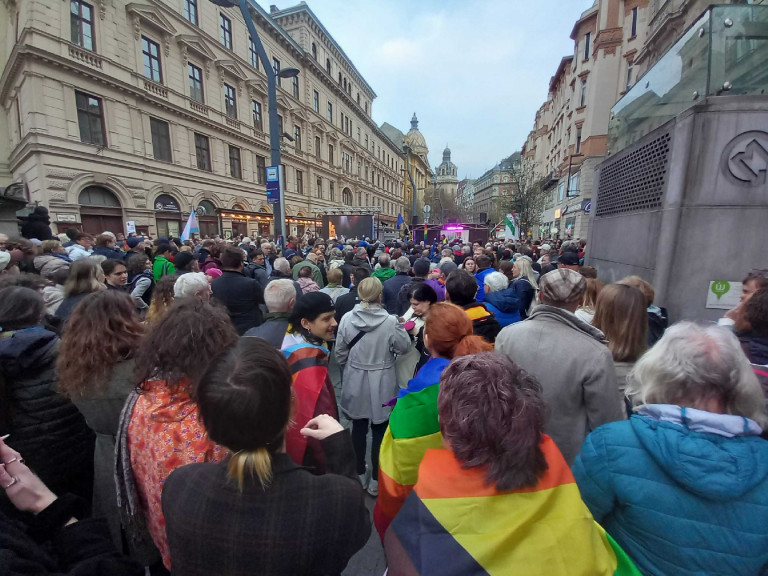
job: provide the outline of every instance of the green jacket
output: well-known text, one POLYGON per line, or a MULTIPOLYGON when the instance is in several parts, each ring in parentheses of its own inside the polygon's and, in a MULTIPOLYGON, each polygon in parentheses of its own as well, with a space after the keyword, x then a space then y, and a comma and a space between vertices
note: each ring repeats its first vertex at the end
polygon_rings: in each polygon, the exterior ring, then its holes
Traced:
POLYGON ((395 276, 396 272, 394 268, 385 268, 381 267, 372 273, 372 277, 378 278, 382 283, 392 277, 395 276))
POLYGON ((292 269, 293 275, 293 279, 296 280, 298 279, 299 272, 301 268, 306 267, 310 267, 312 270, 312 279, 321 289, 325 285, 322 278, 322 274, 319 268, 314 264, 307 260, 297 263, 292 269))
POLYGON ((175 274, 176 270, 174 264, 162 256, 156 256, 154 260, 153 267, 153 275, 156 282, 159 281, 161 277, 172 274, 175 274))

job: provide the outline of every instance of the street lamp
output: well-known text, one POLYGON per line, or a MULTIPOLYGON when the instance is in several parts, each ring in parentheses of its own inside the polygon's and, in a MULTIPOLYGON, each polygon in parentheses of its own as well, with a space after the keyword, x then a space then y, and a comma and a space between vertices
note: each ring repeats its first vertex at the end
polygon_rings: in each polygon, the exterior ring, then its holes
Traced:
MULTIPOLYGON (((281 163, 281 155, 280 146, 281 136, 278 121, 278 113, 276 95, 277 78, 290 78, 295 77, 300 73, 299 69, 290 67, 281 70, 277 74, 270 64, 268 57, 259 36, 248 5, 248 0, 210 0, 214 5, 231 8, 239 7, 241 13, 249 32, 251 39, 255 44, 257 53, 267 78, 270 145, 270 165, 279 167, 281 163)), ((275 234, 282 237, 284 246, 286 237, 284 181, 280 187, 279 203, 273 205, 273 213, 275 225, 275 234)))

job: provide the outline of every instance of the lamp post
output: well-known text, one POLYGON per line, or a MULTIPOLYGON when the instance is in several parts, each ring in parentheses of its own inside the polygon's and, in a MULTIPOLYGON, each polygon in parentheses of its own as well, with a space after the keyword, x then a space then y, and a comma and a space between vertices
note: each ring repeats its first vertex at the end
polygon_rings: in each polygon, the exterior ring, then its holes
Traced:
MULTIPOLYGON (((277 78, 289 78, 297 76, 300 71, 296 68, 286 68, 276 73, 270 63, 260 38, 248 6, 248 0, 209 0, 214 4, 221 7, 239 8, 249 32, 250 36, 256 47, 257 53, 267 78, 270 146, 270 165, 279 167, 281 163, 280 141, 282 136, 279 129, 276 94, 277 78)), ((275 227, 275 235, 282 237, 284 246, 287 236, 285 217, 285 197, 283 183, 280 188, 279 203, 273 205, 273 212, 275 227)))

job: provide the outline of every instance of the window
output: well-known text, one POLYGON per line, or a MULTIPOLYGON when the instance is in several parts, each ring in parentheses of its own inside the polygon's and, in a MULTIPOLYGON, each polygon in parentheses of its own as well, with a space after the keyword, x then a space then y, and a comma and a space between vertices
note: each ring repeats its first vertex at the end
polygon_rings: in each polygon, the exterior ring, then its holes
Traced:
POLYGON ((319 95, 318 91, 314 90, 313 91, 313 108, 315 112, 319 113, 319 95))
POLYGON ((233 118, 237 118, 237 106, 236 89, 233 87, 225 83, 224 85, 225 105, 225 111, 227 115, 233 118))
POLYGON ((229 150, 230 174, 233 178, 242 179, 241 157, 241 153, 240 149, 230 144, 228 148, 229 150))
POLYGON ((93 11, 92 6, 79 0, 71 0, 70 5, 70 14, 71 42, 88 50, 95 51, 95 44, 93 34, 93 11))
POLYGON ((195 133, 195 147, 197 168, 203 170, 211 172, 212 168, 211 166, 210 143, 208 137, 197 133, 195 133))
POLYGON ((581 127, 578 127, 576 133, 576 141, 575 152, 576 154, 580 154, 582 135, 582 131, 581 127))
POLYGON ((328 160, 329 164, 333 165, 334 163, 334 146, 330 144, 328 146, 328 160))
POLYGON ((273 57, 273 69, 276 76, 277 85, 281 87, 281 79, 279 75, 281 69, 280 66, 280 61, 276 58, 273 57))
POLYGON ((321 140, 319 136, 315 136, 315 156, 318 161, 321 159, 321 140))
POLYGON ((343 165, 344 169, 347 173, 351 173, 351 156, 347 153, 343 153, 343 165))
POLYGON ((314 42, 311 44, 311 48, 312 54, 314 59, 317 60, 317 47, 315 43, 314 42))
POLYGON ((299 151, 302 149, 301 140, 301 130, 300 126, 296 125, 294 125, 294 140, 295 150, 299 151))
POLYGON ((184 0, 184 17, 190 22, 196 26, 198 25, 198 0, 184 0))
POLYGON ((232 30, 231 23, 230 19, 220 13, 220 41, 223 46, 228 49, 232 50, 232 30))
POLYGON ((368 112, 368 103, 366 102, 364 107, 366 115, 368 112))
POLYGON ((587 33, 584 38, 585 42, 584 56, 583 60, 589 60, 590 52, 591 33, 587 33))
POLYGON ((567 192, 568 197, 574 197, 579 195, 579 189, 580 173, 576 172, 578 173, 571 175, 568 188, 568 194, 567 192))
POLYGON ((359 126, 357 129, 357 140, 359 144, 361 141, 361 130, 359 126))
POLYGON ((190 97, 191 99, 200 103, 204 103, 203 83, 202 76, 202 70, 193 64, 188 63, 188 70, 190 93, 190 97))
POLYGON ((357 105, 360 106, 360 95, 358 91, 356 99, 357 101, 357 105))
POLYGON ((329 122, 333 123, 333 106, 331 102, 328 102, 327 113, 327 117, 329 122))
POLYGON ((266 165, 266 161, 265 157, 257 155, 256 158, 256 180, 258 184, 265 184, 266 165))
POLYGON ((257 70, 258 70, 258 53, 256 45, 251 36, 249 36, 249 58, 251 66, 257 70))
POLYGON ((263 132, 263 128, 262 109, 261 103, 254 100, 252 102, 252 110, 254 127, 263 132))
POLYGON ((365 138, 365 146, 367 150, 368 147, 368 136, 366 133, 365 138))
POLYGON ((331 63, 330 59, 326 59, 326 70, 329 75, 331 75, 331 63))
POLYGON ((322 178, 317 178, 317 185, 316 194, 317 198, 321 199, 323 198, 322 189, 322 178))
POLYGON ((329 182, 329 197, 330 201, 335 201, 335 187, 334 182, 330 181, 329 182))
POLYGON ((294 76, 292 79, 292 89, 293 97, 298 99, 299 97, 299 81, 298 76, 294 76))
POLYGON ((304 191, 303 186, 303 172, 300 170, 296 170, 296 189, 297 193, 303 195, 304 191))
POLYGON ((581 84, 580 106, 581 107, 585 106, 586 104, 586 93, 587 83, 586 79, 582 79, 581 84))
POLYGON ((81 141, 102 146, 106 146, 106 141, 104 128, 102 102, 100 98, 84 93, 75 91, 76 104, 81 141))
POLYGON ((638 6, 632 9, 631 35, 631 37, 635 37, 637 34, 638 11, 638 6))
POLYGON ((278 122, 278 127, 281 138, 284 132, 283 119, 282 115, 277 114, 278 122))
POLYGON ((627 61, 627 71, 626 82, 625 91, 629 91, 632 85, 633 62, 633 60, 631 59, 627 61))
POLYGON ((565 191, 565 181, 561 181, 559 184, 558 191, 558 201, 562 201, 564 197, 565 191))
POLYGON ((338 74, 338 83, 340 87, 342 84, 342 74, 340 71, 338 74))
POLYGON ((168 123, 155 118, 150 118, 151 133, 153 149, 153 154, 155 159, 170 162, 172 161, 170 135, 168 123))
POLYGON ((162 83, 162 72, 159 51, 159 44, 144 36, 142 36, 142 49, 144 68, 144 76, 149 79, 155 82, 162 83))

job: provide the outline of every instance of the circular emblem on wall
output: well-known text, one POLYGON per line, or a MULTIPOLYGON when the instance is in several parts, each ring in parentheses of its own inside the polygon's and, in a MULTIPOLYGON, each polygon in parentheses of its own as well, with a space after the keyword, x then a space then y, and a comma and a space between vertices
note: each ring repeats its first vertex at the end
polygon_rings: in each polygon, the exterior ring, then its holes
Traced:
POLYGON ((732 183, 743 186, 758 186, 765 185, 768 172, 768 133, 761 131, 749 131, 741 134, 732 139, 724 148, 721 159, 721 169, 726 178, 732 183))

